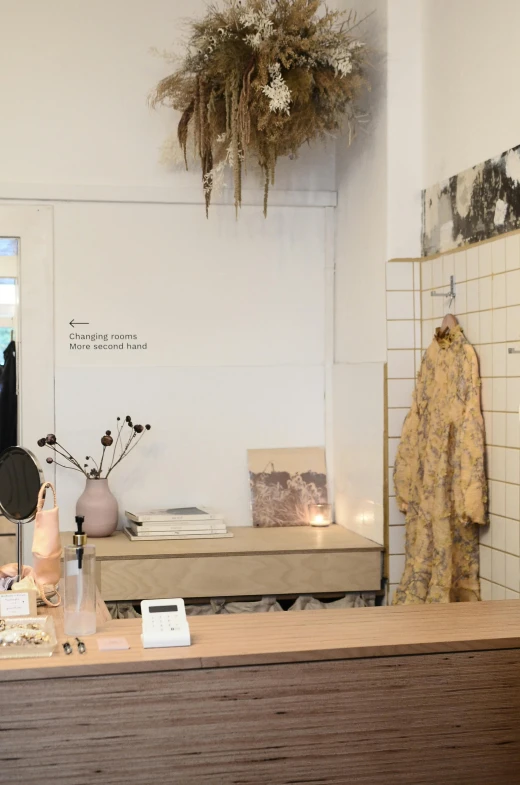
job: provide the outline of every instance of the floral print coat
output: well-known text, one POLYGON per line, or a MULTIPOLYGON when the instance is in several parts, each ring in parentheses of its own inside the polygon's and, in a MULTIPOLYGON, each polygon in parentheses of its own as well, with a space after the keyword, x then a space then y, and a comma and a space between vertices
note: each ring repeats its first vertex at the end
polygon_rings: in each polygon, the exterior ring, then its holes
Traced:
POLYGON ((485 472, 484 426, 480 402, 480 382, 477 356, 459 326, 449 332, 437 330, 434 340, 424 355, 415 390, 411 409, 405 421, 395 463, 394 476, 398 507, 406 514, 406 557, 404 573, 394 598, 394 604, 466 601, 480 600, 478 525, 487 523, 487 486, 485 472))

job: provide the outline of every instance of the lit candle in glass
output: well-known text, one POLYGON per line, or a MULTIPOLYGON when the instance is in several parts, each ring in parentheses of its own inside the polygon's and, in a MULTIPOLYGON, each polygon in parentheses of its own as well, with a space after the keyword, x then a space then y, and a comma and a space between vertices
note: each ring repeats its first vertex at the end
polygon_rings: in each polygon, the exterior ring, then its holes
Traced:
POLYGON ((309 506, 309 521, 312 526, 321 527, 329 526, 332 522, 332 505, 328 504, 313 504, 309 506))

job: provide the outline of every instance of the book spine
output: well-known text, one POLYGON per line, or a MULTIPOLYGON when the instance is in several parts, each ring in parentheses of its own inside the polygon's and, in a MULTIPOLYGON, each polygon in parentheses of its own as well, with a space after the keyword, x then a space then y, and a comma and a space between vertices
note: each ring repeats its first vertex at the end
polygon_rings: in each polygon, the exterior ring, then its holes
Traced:
POLYGON ((208 539, 229 538, 233 536, 231 533, 193 534, 188 534, 184 533, 182 534, 146 535, 142 534, 141 536, 134 535, 127 527, 124 530, 125 535, 132 541, 151 541, 172 540, 208 539))
POLYGON ((225 527, 220 529, 210 528, 205 527, 197 529, 177 529, 173 527, 165 529, 143 529, 130 526, 129 528, 135 536, 147 536, 190 535, 215 534, 224 534, 227 530, 225 527))
POLYGON ((139 531, 154 531, 162 532, 170 530, 180 531, 187 530, 192 531, 208 530, 221 531, 226 530, 227 526, 224 522, 205 523, 189 522, 178 523, 172 522, 156 523, 158 522, 138 523, 129 521, 129 526, 139 531))
POLYGON ((192 522, 222 522, 223 518, 220 516, 215 516, 210 514, 206 515, 184 516, 178 515, 166 516, 144 515, 138 516, 128 512, 125 512, 127 518, 131 521, 138 524, 147 523, 169 523, 179 522, 183 523, 192 522))

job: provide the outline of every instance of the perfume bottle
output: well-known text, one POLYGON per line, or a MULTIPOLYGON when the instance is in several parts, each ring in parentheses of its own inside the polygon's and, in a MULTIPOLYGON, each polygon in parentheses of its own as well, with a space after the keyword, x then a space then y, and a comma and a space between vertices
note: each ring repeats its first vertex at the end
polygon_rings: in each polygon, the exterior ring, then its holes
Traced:
POLYGON ((83 531, 84 518, 79 516, 76 519, 77 530, 73 537, 73 544, 64 548, 64 631, 67 636, 81 637, 96 633, 96 588, 95 547, 87 544, 87 536, 83 531))

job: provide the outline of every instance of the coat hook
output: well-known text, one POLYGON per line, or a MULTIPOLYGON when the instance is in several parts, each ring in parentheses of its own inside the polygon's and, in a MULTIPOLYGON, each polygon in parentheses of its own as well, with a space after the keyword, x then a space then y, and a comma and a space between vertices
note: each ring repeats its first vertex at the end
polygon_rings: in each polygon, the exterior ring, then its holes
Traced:
POLYGON ((516 349, 512 347, 509 347, 508 349, 508 353, 511 354, 520 354, 520 349, 516 349))
POLYGON ((455 282, 454 277, 452 274, 450 277, 450 288, 449 292, 445 293, 439 293, 432 291, 431 294, 432 297, 443 297, 450 298, 450 308, 456 296, 455 289, 455 282))

